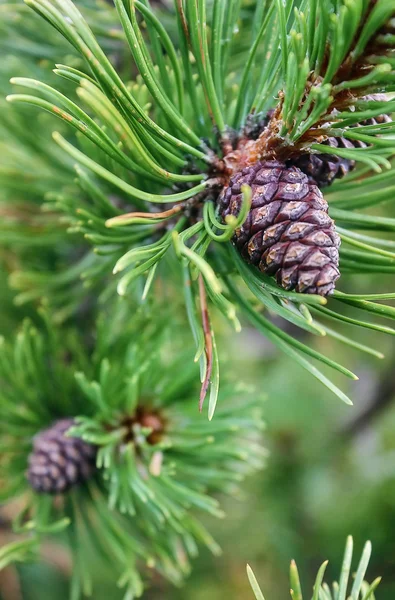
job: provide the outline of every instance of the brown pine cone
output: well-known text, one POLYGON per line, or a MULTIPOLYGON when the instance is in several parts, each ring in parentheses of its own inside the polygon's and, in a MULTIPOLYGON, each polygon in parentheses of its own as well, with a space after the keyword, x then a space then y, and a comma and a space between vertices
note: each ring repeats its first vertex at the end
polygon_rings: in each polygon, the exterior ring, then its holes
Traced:
POLYGON ((49 428, 38 433, 35 437, 33 443, 33 450, 28 458, 29 466, 27 473, 27 479, 34 490, 41 493, 54 494, 64 493, 74 486, 88 479, 93 474, 96 452, 96 447, 78 438, 68 437, 64 434, 76 423, 73 418, 58 420, 49 428))
MULTIPOLYGON (((327 153, 323 154, 303 154, 295 160, 289 161, 289 164, 295 165, 315 181, 320 188, 325 187, 333 183, 335 179, 344 177, 349 172, 355 168, 355 161, 339 157, 327 153)), ((343 137, 330 137, 322 144, 335 148, 362 148, 366 147, 366 143, 356 140, 349 140, 343 137)), ((383 114, 376 117, 368 119, 353 127, 381 124, 391 122, 391 117, 387 114, 383 114)), ((375 94, 362 98, 367 101, 379 101, 383 102, 388 100, 385 94, 375 94)))
POLYGON ((222 190, 219 199, 219 210, 223 220, 228 215, 238 216, 242 202, 241 185, 246 184, 252 187, 252 202, 251 209, 242 227, 235 232, 234 243, 246 260, 255 265, 263 272, 276 275, 277 281, 286 291, 294 289, 298 292, 319 294, 325 296, 333 292, 336 281, 340 275, 338 268, 340 239, 335 230, 334 223, 328 214, 328 206, 319 189, 301 170, 294 166, 288 167, 283 163, 275 161, 268 161, 249 166, 232 176, 227 187, 222 190))
MULTIPOLYGON (((360 123, 360 125, 364 126, 388 123, 392 121, 390 114, 385 113, 383 114, 366 120, 360 123)), ((388 101, 386 94, 372 94, 364 97, 363 100, 367 101, 386 102, 388 101)))
MULTIPOLYGON (((335 179, 344 177, 349 172, 353 170, 355 166, 355 161, 328 154, 321 154, 304 154, 288 163, 300 168, 299 169, 304 173, 314 180, 320 188, 331 185, 335 179)), ((343 138, 330 137, 322 144, 335 148, 348 148, 352 149, 356 147, 366 147, 366 144, 356 141, 343 138)))

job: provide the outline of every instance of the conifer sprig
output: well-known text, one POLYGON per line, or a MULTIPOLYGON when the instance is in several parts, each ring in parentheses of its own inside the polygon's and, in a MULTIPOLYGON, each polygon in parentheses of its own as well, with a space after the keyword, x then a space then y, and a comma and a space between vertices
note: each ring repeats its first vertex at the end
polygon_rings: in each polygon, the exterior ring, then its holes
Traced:
MULTIPOLYGON (((316 2, 307 0, 295 11, 294 20, 287 18, 286 6, 278 0, 282 44, 283 88, 280 94, 280 104, 271 127, 270 135, 278 136, 278 144, 295 146, 299 150, 307 148, 314 151, 327 152, 320 141, 332 135, 363 141, 370 145, 368 149, 331 149, 331 154, 364 162, 376 170, 388 164, 374 146, 379 145, 394 149, 393 141, 367 135, 364 139, 364 131, 346 130, 339 132, 345 124, 352 125, 364 121, 354 107, 369 108, 369 102, 365 103, 364 98, 377 91, 391 91, 395 80, 391 34, 393 27, 391 19, 395 12, 395 4, 391 1, 382 0, 377 2, 372 0, 349 2, 343 2, 337 5, 330 0, 323 0, 318 8, 316 2), (291 32, 287 36, 288 26, 291 32)), ((372 128, 371 133, 390 133, 392 126, 372 128)), ((370 105, 373 110, 372 117, 379 115, 380 107, 378 103, 370 105)), ((263 138, 262 145, 267 145, 269 140, 263 138)))
MULTIPOLYGON (((146 277, 142 292, 145 299, 156 276, 161 276, 176 257, 184 280, 183 292, 196 346, 196 358, 201 364, 202 395, 211 394, 210 407, 216 404, 218 377, 215 338, 210 321, 210 305, 214 304, 238 331, 238 307, 263 333, 345 401, 351 402, 310 360, 316 359, 349 377, 356 378, 349 370, 289 335, 269 319, 272 313, 318 336, 329 335, 372 355, 372 348, 366 348, 345 333, 333 331, 326 319, 379 330, 394 335, 394 329, 342 311, 350 306, 387 319, 394 319, 394 309, 379 302, 393 297, 393 293, 356 296, 336 291, 328 309, 324 298, 284 291, 270 278, 241 262, 232 251, 229 240, 249 211, 249 187, 244 188, 240 217, 222 222, 216 205, 219 192, 226 185, 235 162, 242 163, 245 157, 291 159, 301 153, 327 153, 360 163, 361 169, 333 187, 329 215, 336 221, 343 244, 340 255, 341 284, 346 284, 348 274, 392 273, 395 265, 391 242, 382 242, 382 233, 395 231, 395 219, 358 211, 390 199, 394 183, 390 160, 395 151, 392 121, 360 126, 360 120, 393 111, 394 104, 367 95, 393 90, 392 26, 393 2, 360 0, 339 3, 323 0, 318 9, 315 0, 300 2, 296 11, 292 0, 256 5, 253 36, 239 2, 214 2, 212 12, 204 0, 175 1, 174 8, 178 21, 178 32, 165 29, 148 3, 116 1, 117 14, 139 74, 131 84, 123 80, 97 41, 92 28, 70 0, 27 0, 28 5, 56 28, 86 61, 79 69, 58 64, 55 73, 75 84, 78 100, 32 78, 17 78, 12 81, 36 93, 10 96, 9 101, 37 105, 74 127, 78 136, 70 141, 57 132, 53 139, 78 164, 77 173, 82 194, 65 194, 61 189, 47 196, 48 204, 66 213, 72 232, 79 232, 94 245, 98 258, 82 273, 88 286, 101 279, 111 264, 121 296, 136 288, 137 278, 146 277), (274 110, 256 139, 245 139, 247 129, 269 108, 274 110), (323 142, 332 135, 365 144, 363 148, 329 147, 323 142), (370 180, 372 192, 350 198, 351 193, 370 180), (234 43, 247 31, 250 48, 239 50, 234 43), (238 275, 256 298, 251 301, 238 275), (234 73, 231 65, 243 63, 245 67, 234 73), (376 192, 375 183, 385 184, 376 192)), ((38 280, 30 277, 34 298, 45 292, 38 280)))
MULTIPOLYGON (((177 585, 189 572, 190 562, 202 544, 218 555, 220 549, 197 516, 206 513, 218 517, 224 516, 215 494, 237 495, 240 483, 247 474, 261 467, 265 459, 265 452, 261 445, 261 412, 247 387, 239 384, 223 388, 221 405, 213 422, 196 420, 196 372, 184 355, 188 353, 180 338, 180 352, 175 352, 165 309, 156 321, 145 311, 124 301, 113 304, 111 314, 101 314, 95 334, 95 348, 92 355, 84 335, 71 328, 59 329, 50 321, 38 329, 27 321, 13 342, 0 341, 0 407, 2 427, 0 432, 2 499, 21 501, 25 506, 13 525, 21 540, 0 550, 0 564, 31 559, 47 535, 60 535, 73 554, 74 564, 71 596, 73 600, 92 593, 95 577, 87 561, 92 549, 112 570, 114 581, 125 590, 125 599, 141 597, 148 574, 157 571, 177 585), (56 497, 33 491, 26 477, 29 455, 40 450, 39 434, 61 419, 73 419, 74 425, 65 435, 80 438, 97 449, 96 471, 87 481, 73 484, 69 491, 56 497), (134 313, 133 321, 127 318, 132 309, 134 313)), ((37 457, 34 462, 37 469, 45 469, 43 460, 37 457)), ((41 453, 55 451, 43 443, 41 453)))

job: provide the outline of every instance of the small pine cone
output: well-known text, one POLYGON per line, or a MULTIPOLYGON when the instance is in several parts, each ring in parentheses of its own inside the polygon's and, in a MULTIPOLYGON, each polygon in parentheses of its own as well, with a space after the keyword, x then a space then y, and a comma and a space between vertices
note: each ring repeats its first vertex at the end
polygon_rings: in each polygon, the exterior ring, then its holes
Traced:
POLYGON ((257 163, 233 175, 228 185, 221 193, 219 199, 219 209, 223 219, 228 215, 238 216, 242 202, 241 185, 246 184, 252 187, 252 202, 251 209, 244 224, 235 232, 234 243, 246 260, 255 265, 263 272, 276 275, 277 281, 286 291, 294 289, 298 292, 319 294, 325 296, 333 292, 336 281, 340 275, 338 268, 340 239, 335 230, 334 223, 328 214, 328 206, 319 189, 301 170, 293 166, 288 167, 283 163, 275 161, 257 163))
MULTIPOLYGON (((303 154, 295 160, 290 161, 291 164, 297 167, 304 173, 310 177, 321 188, 331 185, 335 179, 344 177, 349 172, 353 170, 355 166, 355 161, 329 154, 303 154)), ((335 148, 347 148, 352 149, 356 147, 366 147, 366 145, 356 140, 351 141, 345 138, 340 138, 330 137, 322 144, 335 148)))
MULTIPOLYGON (((339 157, 326 153, 324 154, 305 154, 289 163, 299 167, 303 172, 314 180, 320 188, 325 187, 333 183, 335 179, 344 177, 349 172, 355 168, 355 161, 339 157)), ((349 140, 343 137, 330 137, 322 144, 335 148, 362 148, 367 147, 365 143, 358 140, 349 140)), ((374 125, 391 122, 391 117, 387 114, 384 114, 368 119, 353 127, 361 126, 374 125)), ((385 94, 376 94, 363 97, 367 101, 379 101, 384 102, 388 100, 385 94)))
MULTIPOLYGON (((366 120, 360 123, 360 125, 364 126, 381 124, 388 123, 392 121, 390 114, 383 114, 366 120)), ((389 100, 385 94, 371 94, 373 95, 367 95, 362 99, 366 101, 387 102, 389 100)))
POLYGON ((51 427, 38 433, 35 437, 33 443, 33 450, 28 458, 29 466, 27 473, 27 479, 34 490, 41 493, 54 494, 64 493, 74 486, 88 479, 93 474, 96 452, 96 447, 78 438, 68 437, 64 434, 76 423, 73 418, 57 420, 51 427))

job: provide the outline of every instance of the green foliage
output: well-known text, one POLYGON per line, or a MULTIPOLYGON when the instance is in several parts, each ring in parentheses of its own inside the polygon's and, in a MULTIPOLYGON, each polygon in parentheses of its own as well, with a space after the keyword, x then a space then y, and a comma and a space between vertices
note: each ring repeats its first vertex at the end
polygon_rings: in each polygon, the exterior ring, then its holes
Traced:
POLYGON ((1 429, 0 433, 2 500, 19 498, 25 506, 14 525, 22 540, 1 549, 0 563, 28 560, 46 535, 61 534, 66 527, 74 560, 71 594, 72 599, 91 593, 95 578, 89 563, 93 551, 113 571, 112 580, 125 589, 125 598, 141 597, 145 576, 157 571, 177 585, 190 570, 189 559, 195 557, 202 543, 217 555, 221 550, 195 514, 224 517, 214 494, 235 495, 244 476, 262 466, 265 455, 260 443, 262 424, 257 400, 252 393, 240 384, 224 387, 215 423, 196 418, 196 374, 194 368, 188 368, 189 351, 182 348, 182 334, 175 322, 170 329, 166 323, 168 316, 162 306, 162 317, 153 320, 151 312, 123 301, 111 305, 111 310, 100 315, 94 340, 87 340, 86 335, 71 328, 57 330, 51 322, 38 329, 27 321, 13 343, 1 341, 0 364, 0 399, 1 429), (68 434, 82 438, 98 447, 96 476, 85 485, 73 489, 57 502, 47 495, 34 493, 29 487, 25 474, 34 435, 62 417, 74 417, 77 424, 68 434), (176 330, 180 341, 176 344, 171 339, 176 330), (160 431, 152 427, 159 419, 160 431))
MULTIPOLYGON (((332 588, 326 583, 323 580, 328 561, 324 562, 319 569, 313 588, 312 600, 347 600, 374 600, 375 596, 374 593, 382 578, 376 578, 370 586, 364 579, 370 558, 372 549, 370 541, 366 543, 352 583, 351 590, 349 590, 349 582, 353 551, 353 540, 350 535, 347 540, 344 557, 339 579, 332 584, 332 588)), ((296 563, 292 560, 290 568, 290 593, 292 600, 303 600, 302 590, 296 563)), ((249 565, 247 565, 247 574, 256 600, 265 600, 261 590, 253 572, 249 565)))
MULTIPOLYGON (((72 53, 68 44, 59 38, 55 30, 41 21, 28 7, 21 2, 13 1, 8 2, 4 0, 0 4, 0 47, 2 54, 8 59, 2 63, 0 72, 13 68, 25 69, 25 73, 31 71, 36 72, 41 76, 47 76, 43 68, 52 68, 51 61, 55 61, 62 52, 77 66, 80 62, 77 55, 72 53), (12 65, 6 64, 12 60, 12 65)), ((115 10, 110 4, 100 0, 82 0, 79 4, 80 8, 92 29, 109 52, 120 52, 122 48, 124 37, 118 24, 115 10)), ((3 78, 1 86, 6 82, 3 78)))
MULTIPOLYGON (((243 316, 272 343, 347 404, 352 402, 337 384, 340 377, 357 378, 343 363, 349 347, 379 359, 384 357, 380 341, 362 343, 361 331, 395 334, 385 321, 395 319, 394 292, 383 293, 384 279, 395 270, 394 220, 391 205, 395 184, 392 162, 395 150, 393 122, 359 126, 360 122, 394 111, 394 0, 261 0, 176 0, 172 8, 158 12, 155 2, 115 0, 115 6, 103 2, 59 0, 26 0, 26 4, 0 4, 0 92, 10 93, 9 79, 23 90, 0 102, 0 185, 1 285, 7 272, 17 308, 9 308, 13 295, 7 288, 2 305, 1 330, 12 329, 23 311, 31 316, 12 342, 0 341, 0 462, 1 500, 23 502, 24 508, 14 524, 18 538, 0 550, 0 567, 35 560, 48 537, 57 539, 73 551, 72 600, 97 592, 100 569, 125 592, 125 600, 141 596, 145 583, 157 572, 178 586, 190 570, 190 561, 204 545, 217 555, 220 549, 205 526, 207 518, 224 516, 216 495, 235 497, 245 476, 263 465, 265 454, 260 444, 261 421, 258 397, 240 384, 220 383, 218 338, 221 314, 239 333, 243 316), (356 170, 326 192, 341 240, 341 289, 329 299, 283 291, 271 278, 246 265, 229 242, 251 208, 251 189, 244 187, 240 217, 221 222, 216 207, 225 154, 247 125, 265 116, 268 109, 275 109, 270 129, 255 142, 262 159, 272 146, 283 161, 300 153, 329 153, 358 162, 356 170), (75 417, 78 422, 71 433, 98 446, 97 473, 87 484, 56 500, 32 492, 24 475, 34 436, 58 418, 75 417), (367 144, 367 148, 332 148, 322 143, 331 135, 367 144), (334 359, 321 353, 323 339, 340 341, 347 348, 334 359), (183 334, 182 312, 186 313, 195 344, 194 352, 183 334), (209 421, 199 418, 196 405, 207 397, 209 421), (157 436, 146 414, 161 421, 163 428, 157 436), (387 102, 370 95, 386 92, 387 102), (59 131, 49 135, 56 116, 59 131)), ((352 543, 348 542, 342 574, 332 590, 323 583, 324 565, 318 573, 313 600, 346 600, 352 543)), ((351 591, 351 600, 374 598, 372 589, 363 581, 370 551, 366 545, 351 591)), ((281 367, 263 373, 277 403, 281 367)), ((294 600, 303 600, 295 564, 290 575, 294 600)), ((305 399, 291 387, 286 402, 302 405, 305 399)), ((289 493, 275 493, 276 510, 293 496, 289 493)), ((257 582, 251 579, 257 599, 263 600, 257 582)))
MULTIPOLYGON (((366 93, 392 91, 391 18, 394 2, 341 2, 305 0, 296 7, 293 1, 257 4, 253 18, 253 36, 241 2, 175 2, 178 31, 165 27, 147 2, 114 3, 138 74, 132 83, 124 81, 95 38, 95 29, 69 0, 30 0, 26 3, 56 28, 85 61, 78 67, 57 64, 55 73, 75 86, 77 99, 33 78, 13 78, 13 83, 36 92, 8 96, 9 101, 36 105, 67 123, 78 132, 74 144, 57 132, 53 140, 78 164, 77 174, 82 193, 56 190, 47 195, 48 205, 65 214, 73 232, 82 233, 102 260, 91 259, 91 268, 71 270, 91 287, 114 270, 118 292, 123 295, 136 286, 136 279, 145 275, 144 298, 158 273, 158 265, 175 253, 183 276, 185 303, 202 366, 202 401, 207 391, 211 393, 210 418, 216 403, 219 377, 210 377, 218 361, 208 308, 206 323, 197 316, 198 306, 206 306, 206 297, 239 330, 237 308, 276 345, 292 357, 344 401, 351 402, 323 372, 309 362, 311 357, 354 379, 349 370, 287 334, 262 313, 262 309, 316 335, 329 335, 355 347, 354 337, 332 330, 326 323, 326 318, 395 334, 392 328, 343 312, 347 305, 392 320, 395 310, 376 301, 394 298, 394 293, 358 296, 340 291, 327 303, 321 298, 280 290, 274 282, 242 263, 232 252, 228 242, 240 222, 219 223, 214 203, 218 179, 215 174, 232 127, 241 130, 250 115, 270 108, 277 93, 280 99, 276 109, 277 126, 272 129, 273 143, 284 157, 296 151, 330 152, 366 165, 335 186, 328 196, 331 216, 336 220, 342 241, 341 260, 342 284, 347 289, 348 274, 393 273, 395 256, 392 243, 383 239, 383 233, 395 230, 394 218, 358 212, 390 200, 395 179, 389 160, 394 153, 393 122, 354 128, 355 123, 394 109, 394 103, 365 99, 366 93), (335 135, 366 142, 367 149, 334 149, 317 142, 322 136, 335 135), (190 215, 204 198, 204 212, 194 224, 190 215), (236 74, 231 69, 242 53, 244 65, 236 74), (369 175, 371 188, 361 195, 359 191, 369 175), (162 204, 174 206, 161 212, 157 207, 162 204), (248 37, 250 49, 239 43, 248 37), (246 285, 256 299, 247 297, 246 285), (381 35, 384 25, 391 33, 381 35), (327 40, 331 51, 325 56, 327 40)), ((20 300, 51 296, 51 290, 32 274, 15 276, 13 283, 23 291, 20 300)), ((265 138, 257 142, 265 156, 265 138)), ((245 199, 243 218, 248 210, 248 189, 245 199)), ((70 301, 70 310, 59 315, 70 315, 76 304, 70 301)))
MULTIPOLYGON (((392 1, 382 0, 377 2, 359 1, 335 3, 331 0, 323 0, 319 2, 302 2, 295 14, 288 39, 286 35, 286 9, 280 0, 278 4, 281 16, 282 54, 284 86, 284 104, 282 109, 284 117, 282 133, 295 142, 313 129, 326 126, 329 134, 336 133, 335 129, 340 129, 346 138, 364 140, 370 145, 368 151, 349 150, 339 151, 339 155, 360 160, 379 170, 379 165, 384 164, 379 147, 393 147, 393 142, 374 137, 374 133, 385 132, 384 128, 376 131, 368 126, 357 132, 348 130, 349 125, 361 123, 368 115, 377 116, 382 110, 380 103, 371 103, 364 97, 371 91, 392 91, 394 83, 393 61, 391 36, 382 35, 395 11, 395 5, 392 1), (344 112, 333 111, 339 107, 346 108, 344 112), (356 103, 356 110, 350 111, 350 106, 356 103)), ((324 151, 320 144, 313 144, 311 148, 324 151)), ((391 122, 388 133, 394 130, 391 122)), ((392 111, 393 105, 387 107, 392 111)))

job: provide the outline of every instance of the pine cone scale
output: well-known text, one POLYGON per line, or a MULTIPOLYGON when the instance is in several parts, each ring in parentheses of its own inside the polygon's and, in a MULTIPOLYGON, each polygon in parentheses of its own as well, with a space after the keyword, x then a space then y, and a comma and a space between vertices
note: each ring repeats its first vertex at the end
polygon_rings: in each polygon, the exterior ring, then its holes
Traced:
POLYGON ((277 201, 270 204, 264 205, 251 211, 251 232, 254 233, 267 228, 270 225, 274 223, 279 212, 283 204, 279 201, 277 201))
POLYGON ((275 183, 269 183, 261 185, 254 186, 254 195, 253 193, 254 198, 252 204, 252 208, 254 208, 262 206, 264 202, 269 203, 277 192, 279 186, 275 183))

